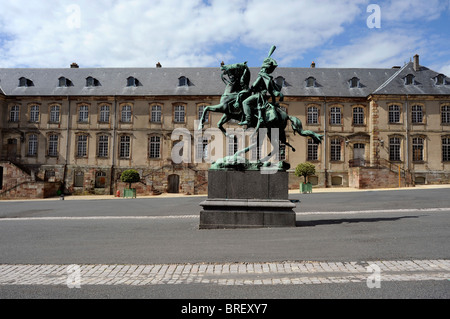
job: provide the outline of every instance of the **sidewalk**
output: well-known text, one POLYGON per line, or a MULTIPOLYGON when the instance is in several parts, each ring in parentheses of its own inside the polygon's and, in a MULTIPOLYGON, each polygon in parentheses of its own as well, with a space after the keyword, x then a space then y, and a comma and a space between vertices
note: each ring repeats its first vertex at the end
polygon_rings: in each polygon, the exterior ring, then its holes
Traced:
MULTIPOLYGON (((427 189, 435 189, 450 188, 450 184, 445 184, 441 185, 421 185, 413 187, 390 188, 370 189, 358 189, 346 187, 320 188, 313 188, 313 193, 329 193, 352 192, 385 191, 412 190, 427 189)), ((71 195, 64 198, 66 200, 93 200, 116 199, 125 199, 122 197, 116 197, 113 195, 71 195)), ((172 193, 164 193, 160 195, 138 195, 137 198, 166 198, 189 197, 202 197, 206 196, 205 194, 201 195, 188 195, 180 193, 176 194, 172 193)), ((294 190, 289 190, 289 194, 298 194, 300 193, 298 189, 297 190, 293 189, 294 190)), ((53 198, 41 199, 42 200, 60 200, 60 197, 51 197, 53 198)), ((22 199, 16 201, 24 201, 22 199)))

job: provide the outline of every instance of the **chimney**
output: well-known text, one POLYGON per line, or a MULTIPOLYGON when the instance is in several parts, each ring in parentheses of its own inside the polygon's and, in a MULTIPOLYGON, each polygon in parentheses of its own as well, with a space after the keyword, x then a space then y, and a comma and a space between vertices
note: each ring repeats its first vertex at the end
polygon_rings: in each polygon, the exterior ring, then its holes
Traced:
POLYGON ((419 59, 419 55, 417 53, 415 56, 414 54, 413 61, 413 68, 415 71, 419 71, 420 69, 419 59))
POLYGON ((311 64, 311 68, 315 68, 315 63, 314 60, 311 64))
POLYGON ((70 66, 70 68, 79 68, 78 64, 76 63, 72 63, 70 66))
POLYGON ((157 61, 156 68, 161 68, 162 66, 159 61, 158 63, 157 61))

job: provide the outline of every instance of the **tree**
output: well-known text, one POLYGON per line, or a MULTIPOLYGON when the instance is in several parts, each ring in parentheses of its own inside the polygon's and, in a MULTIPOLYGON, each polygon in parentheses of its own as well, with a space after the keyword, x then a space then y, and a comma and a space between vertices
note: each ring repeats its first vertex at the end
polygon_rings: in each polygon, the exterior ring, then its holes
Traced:
POLYGON ((130 170, 126 170, 122 173, 120 178, 122 182, 129 183, 129 187, 131 190, 131 185, 132 183, 136 183, 140 181, 140 177, 139 173, 136 170, 132 169, 128 169, 130 170))
POLYGON ((306 184, 307 181, 307 177, 315 174, 315 166, 312 164, 308 162, 304 163, 302 163, 297 166, 294 174, 299 177, 302 176, 303 176, 306 184))

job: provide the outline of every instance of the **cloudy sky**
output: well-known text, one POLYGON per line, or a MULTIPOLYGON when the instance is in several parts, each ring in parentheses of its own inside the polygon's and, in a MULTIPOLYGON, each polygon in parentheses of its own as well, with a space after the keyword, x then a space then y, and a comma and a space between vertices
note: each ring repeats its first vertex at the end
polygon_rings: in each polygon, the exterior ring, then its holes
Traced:
POLYGON ((421 64, 450 76, 450 0, 278 0, 51 0, 0 0, 0 67, 67 67, 74 61, 82 67, 154 67, 157 61, 165 67, 219 66, 220 62, 233 63, 247 61, 250 66, 259 66, 273 44, 278 48, 273 56, 282 67, 308 67, 313 60, 318 67, 377 67, 386 68, 407 63, 416 52, 421 56, 421 64))

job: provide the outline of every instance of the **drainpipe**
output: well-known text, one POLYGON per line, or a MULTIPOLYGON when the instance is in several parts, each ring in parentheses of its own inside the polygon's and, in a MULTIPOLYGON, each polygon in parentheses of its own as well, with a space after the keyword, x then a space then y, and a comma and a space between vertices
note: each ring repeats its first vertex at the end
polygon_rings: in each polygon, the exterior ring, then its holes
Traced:
POLYGON ((405 112, 406 120, 406 149, 405 162, 406 160, 405 169, 405 184, 407 180, 407 175, 410 171, 410 161, 409 157, 410 151, 410 138, 409 117, 409 113, 408 94, 406 94, 405 112))
POLYGON ((114 170, 116 163, 116 122, 117 104, 117 100, 115 94, 114 96, 114 115, 111 120, 113 121, 113 125, 112 146, 112 152, 111 156, 112 158, 112 163, 110 173, 111 171, 110 182, 110 194, 114 194, 114 180, 115 182, 114 175, 114 170))
POLYGON ((63 184, 65 189, 67 173, 67 168, 69 161, 69 152, 70 146, 69 148, 70 142, 70 134, 71 114, 71 101, 69 96, 67 94, 66 99, 67 97, 68 107, 67 123, 66 134, 66 146, 65 163, 63 173, 63 184))

